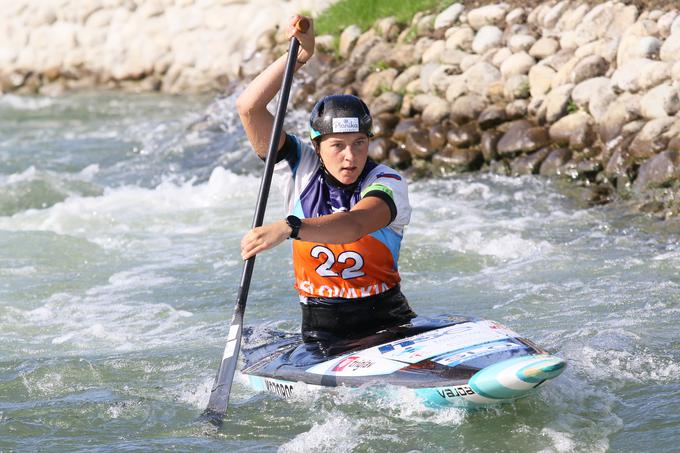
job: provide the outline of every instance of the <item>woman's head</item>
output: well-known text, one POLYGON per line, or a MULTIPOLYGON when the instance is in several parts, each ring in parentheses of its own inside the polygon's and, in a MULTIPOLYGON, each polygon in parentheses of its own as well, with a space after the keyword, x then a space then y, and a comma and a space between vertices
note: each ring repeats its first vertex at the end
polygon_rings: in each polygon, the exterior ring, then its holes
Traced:
POLYGON ((367 159, 368 151, 368 140, 372 135, 372 119, 366 104, 356 96, 348 95, 333 95, 324 97, 315 105, 310 117, 310 136, 326 170, 342 184, 351 184, 355 182, 363 170, 367 159))

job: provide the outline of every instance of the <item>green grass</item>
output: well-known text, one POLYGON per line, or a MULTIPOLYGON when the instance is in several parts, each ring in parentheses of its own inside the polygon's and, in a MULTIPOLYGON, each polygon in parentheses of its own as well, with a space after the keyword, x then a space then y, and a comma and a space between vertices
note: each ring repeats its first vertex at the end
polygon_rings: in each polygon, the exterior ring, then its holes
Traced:
POLYGON ((415 14, 420 11, 441 11, 458 0, 340 0, 323 11, 315 20, 315 30, 318 35, 329 34, 337 36, 348 26, 354 24, 358 25, 362 30, 366 30, 372 26, 377 19, 391 16, 395 16, 398 22, 404 24, 410 21, 415 14))

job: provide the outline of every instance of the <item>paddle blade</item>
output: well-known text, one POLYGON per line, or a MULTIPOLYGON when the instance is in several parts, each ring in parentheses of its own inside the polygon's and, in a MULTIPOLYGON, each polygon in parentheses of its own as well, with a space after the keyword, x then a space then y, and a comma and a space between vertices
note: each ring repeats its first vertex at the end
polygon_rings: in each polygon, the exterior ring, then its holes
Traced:
POLYGON ((242 311, 236 310, 230 326, 228 337, 224 352, 222 357, 221 364, 214 382, 209 401, 206 409, 202 416, 212 422, 213 419, 219 420, 221 425, 221 419, 225 414, 228 406, 230 393, 234 375, 236 370, 242 335, 243 317, 242 311))

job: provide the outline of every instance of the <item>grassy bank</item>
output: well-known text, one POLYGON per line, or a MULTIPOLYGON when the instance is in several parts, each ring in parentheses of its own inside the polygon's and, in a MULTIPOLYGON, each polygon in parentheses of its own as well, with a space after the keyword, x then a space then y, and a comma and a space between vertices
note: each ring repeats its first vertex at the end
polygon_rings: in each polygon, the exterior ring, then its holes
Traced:
POLYGON ((318 15, 315 21, 317 35, 326 34, 339 35, 348 25, 355 24, 365 30, 372 26, 377 19, 394 15, 400 23, 407 23, 417 12, 430 10, 435 11, 441 11, 458 0, 340 0, 318 15))

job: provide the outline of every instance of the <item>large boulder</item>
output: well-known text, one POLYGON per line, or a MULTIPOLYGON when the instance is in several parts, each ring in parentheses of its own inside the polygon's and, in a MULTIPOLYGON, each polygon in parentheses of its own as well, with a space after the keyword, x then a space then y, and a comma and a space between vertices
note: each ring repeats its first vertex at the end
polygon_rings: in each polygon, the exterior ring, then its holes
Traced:
POLYGON ((390 91, 383 93, 375 99, 373 101, 370 106, 371 115, 376 116, 382 113, 393 113, 398 111, 401 105, 402 100, 403 96, 401 94, 390 91))
POLYGON ((458 97, 453 103, 451 107, 451 119, 458 124, 463 124, 469 121, 477 118, 487 105, 487 103, 482 96, 475 94, 469 94, 458 97))
POLYGON ((482 54, 493 48, 502 46, 503 38, 503 32, 496 26, 487 25, 481 28, 476 34, 471 46, 473 51, 478 54, 482 54))
POLYGON ((461 126, 455 126, 448 131, 446 135, 447 142, 453 146, 459 148, 464 148, 476 145, 480 142, 480 133, 476 123, 472 121, 461 126))
POLYGON ((528 76, 521 74, 517 74, 508 78, 503 88, 503 92, 504 98, 508 101, 512 101, 516 99, 521 99, 528 98, 530 94, 530 85, 528 76))
POLYGON ((543 59, 556 54, 559 49, 559 42, 553 38, 545 37, 541 37, 531 47, 528 52, 531 56, 539 60, 543 59))
POLYGON ((447 32, 446 45, 447 49, 456 49, 464 51, 468 51, 472 50, 472 44, 475 38, 475 33, 469 26, 463 26, 458 28, 456 27, 452 28, 453 31, 449 34, 447 32))
POLYGON ((617 137, 622 130, 625 124, 640 118, 640 96, 628 93, 624 93, 609 104, 605 113, 598 121, 598 131, 601 141, 606 144, 617 137))
POLYGON ((662 152, 646 161, 640 166, 637 177, 633 185, 634 190, 641 191, 650 187, 662 187, 680 179, 680 152, 676 150, 668 150, 662 152))
POLYGON ((566 145, 575 150, 581 150, 591 145, 595 141, 594 125, 594 121, 587 113, 579 111, 563 117, 549 127, 550 138, 554 142, 561 145, 566 145))
POLYGON ((661 47, 659 53, 660 59, 663 61, 672 62, 677 61, 680 57, 680 29, 670 35, 665 41, 661 47))
POLYGON ((467 20, 471 27, 476 30, 480 30, 485 26, 501 25, 509 9, 508 4, 494 4, 484 6, 470 10, 467 14, 467 20))
POLYGON ((552 67, 541 64, 536 64, 529 71, 528 77, 529 77, 530 92, 532 97, 540 97, 548 93, 552 85, 552 81, 556 75, 556 71, 552 67))
POLYGON ((483 61, 472 66, 463 74, 466 81, 467 90, 472 93, 484 95, 489 85, 501 79, 501 72, 494 66, 490 63, 483 61))
POLYGON ((521 156, 513 160, 510 165, 511 174, 515 176, 535 174, 538 173, 542 163, 550 153, 550 149, 546 147, 535 152, 521 156))
POLYGON ((528 52, 536 42, 536 38, 530 35, 526 34, 517 34, 510 37, 508 41, 508 47, 513 53, 522 52, 528 52))
POLYGON ((369 101, 384 91, 389 91, 391 88, 398 73, 396 69, 391 68, 370 74, 363 82, 360 89, 360 93, 361 97, 369 101))
POLYGON ((425 125, 430 126, 438 124, 446 118, 448 117, 451 111, 450 104, 446 101, 442 99, 437 97, 436 99, 428 104, 423 111, 422 116, 422 120, 425 125))
POLYGON ((562 172, 560 170, 572 157, 572 151, 566 148, 558 148, 551 151, 544 160, 540 166, 539 173, 544 176, 551 176, 558 175, 562 172))
POLYGON ((354 47, 358 39, 362 33, 361 28, 357 25, 350 25, 341 33, 339 41, 339 45, 338 50, 341 57, 347 58, 354 47))
POLYGON ((590 55, 581 59, 573 68, 570 75, 570 82, 576 84, 586 80, 605 75, 609 66, 608 62, 600 55, 590 55))
POLYGON ((514 54, 503 61, 503 62, 500 66, 500 72, 506 79, 514 75, 523 74, 528 74, 530 69, 535 65, 535 59, 522 50, 521 52, 514 54))
POLYGON ((590 102, 597 93, 604 91, 610 91, 613 97, 615 94, 611 89, 611 82, 609 78, 605 77, 595 77, 581 82, 575 85, 571 95, 573 102, 580 108, 587 109, 590 102))
POLYGON ((408 133, 406 137, 405 148, 413 158, 424 159, 429 159, 436 153, 436 148, 432 147, 429 138, 428 132, 424 130, 419 130, 408 133))
POLYGON ((569 104, 574 86, 573 84, 565 84, 554 89, 546 96, 546 121, 549 123, 553 123, 566 114, 569 104))
POLYGON ((649 119, 665 117, 675 115, 680 109, 680 99, 679 90, 677 84, 665 83, 655 87, 642 96, 640 103, 640 111, 642 116, 649 119))
POLYGON ((612 78, 613 90, 620 92, 625 91, 636 92, 654 87, 670 78, 672 65, 666 62, 647 59, 635 59, 628 62, 613 73, 612 78))
POLYGON ((503 157, 512 157, 522 153, 526 153, 534 151, 546 146, 550 143, 550 137, 547 129, 543 127, 537 127, 527 120, 518 120, 511 123, 497 145, 498 154, 503 157))
POLYGON ((451 27, 458 19, 464 9, 463 5, 459 3, 454 3, 436 16, 434 23, 435 30, 451 27))
POLYGON ((422 67, 419 65, 414 65, 416 66, 411 66, 406 69, 400 74, 395 78, 392 84, 392 90, 397 92, 401 92, 405 91, 407 85, 411 82, 418 79, 420 75, 422 67))
POLYGON ((457 148, 451 145, 446 145, 443 150, 432 157, 432 165, 442 173, 446 173, 452 171, 456 172, 463 171, 473 171, 480 168, 484 160, 481 151, 475 148, 457 148))
POLYGON ((637 135, 630 145, 630 151, 631 155, 635 160, 640 161, 647 159, 666 149, 666 147, 673 136, 678 134, 673 127, 675 123, 675 118, 658 118, 647 123, 637 135))

